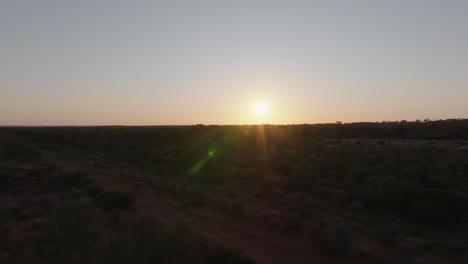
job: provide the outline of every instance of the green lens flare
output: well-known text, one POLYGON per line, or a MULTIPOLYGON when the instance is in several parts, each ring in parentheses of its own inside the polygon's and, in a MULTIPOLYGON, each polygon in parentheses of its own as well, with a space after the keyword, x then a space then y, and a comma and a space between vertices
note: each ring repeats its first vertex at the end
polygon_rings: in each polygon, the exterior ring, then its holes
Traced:
POLYGON ((201 170, 208 161, 209 159, 214 158, 216 154, 216 150, 215 149, 211 149, 208 151, 208 155, 196 164, 190 169, 190 173, 192 174, 196 173, 201 170))
POLYGON ((191 168, 190 173, 192 174, 196 173, 205 165, 208 160, 208 158, 206 158, 200 161, 191 168))

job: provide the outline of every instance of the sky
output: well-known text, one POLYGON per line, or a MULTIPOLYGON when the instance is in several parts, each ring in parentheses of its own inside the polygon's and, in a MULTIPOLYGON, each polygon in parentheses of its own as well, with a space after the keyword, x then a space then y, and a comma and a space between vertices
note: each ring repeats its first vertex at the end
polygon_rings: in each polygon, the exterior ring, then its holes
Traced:
POLYGON ((468 0, 387 0, 320 1, 202 0, 140 1, 0 0, 0 125, 148 125, 239 124, 265 123, 280 124, 400 120, 468 118, 468 0), (256 104, 263 104, 262 113, 255 111, 256 104))

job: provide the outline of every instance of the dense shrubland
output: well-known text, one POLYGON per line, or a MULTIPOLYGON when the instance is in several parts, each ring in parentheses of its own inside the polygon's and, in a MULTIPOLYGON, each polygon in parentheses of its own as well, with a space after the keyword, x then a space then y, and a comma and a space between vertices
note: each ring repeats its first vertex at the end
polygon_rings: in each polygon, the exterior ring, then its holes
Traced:
POLYGON ((169 226, 164 225, 151 217, 142 215, 133 209, 134 196, 130 192, 107 190, 94 179, 81 172, 63 170, 56 167, 51 168, 30 170, 19 169, 13 179, 20 178, 18 171, 23 173, 23 187, 30 188, 26 191, 18 190, 18 183, 13 181, 11 185, 4 185, 1 194, 10 197, 18 195, 19 202, 12 207, 0 208, 0 262, 5 263, 20 263, 24 261, 31 261, 41 263, 190 263, 218 263, 244 264, 253 263, 235 250, 219 245, 211 245, 187 223, 180 222, 169 226), (11 238, 11 227, 18 232, 18 225, 27 220, 30 226, 22 237, 11 238), (36 197, 29 193, 31 191, 40 198, 46 195, 47 199, 35 201, 27 197, 36 197), (32 183, 27 181, 39 175, 39 181, 32 183), (36 208, 38 204, 42 208, 40 214, 36 208))
MULTIPOLYGON (((184 210, 204 206, 223 211, 231 217, 249 221, 269 229, 276 228, 295 235, 310 231, 306 219, 315 219, 321 226, 314 231, 313 241, 325 254, 343 256, 372 254, 353 240, 352 232, 367 233, 385 245, 407 247, 437 245, 452 251, 461 252, 467 249, 467 245, 457 239, 445 241, 427 241, 403 237, 398 221, 402 219, 416 227, 441 228, 448 229, 466 226, 468 218, 468 142, 468 120, 442 121, 338 124, 283 126, 238 126, 126 127, 0 128, 0 160, 21 163, 41 159, 42 152, 60 149, 82 153, 102 155, 123 167, 132 166, 144 169, 155 176, 133 184, 146 186, 173 196, 184 210), (314 200, 323 200, 345 212, 330 225, 330 218, 323 217, 314 204, 314 200), (255 211, 249 203, 253 197, 287 209, 282 211, 255 211), (425 139, 411 141, 401 139, 425 139)), ((0 171, 0 192, 20 193, 25 182, 38 183, 45 193, 61 197, 59 204, 41 204, 50 212, 38 228, 37 254, 50 263, 154 263, 250 263, 238 253, 221 246, 213 247, 186 226, 182 225, 167 227, 150 218, 136 215, 133 209, 134 198, 131 193, 107 189, 85 174, 51 166, 43 166, 39 171, 30 170, 19 177, 8 171, 0 171), (72 248, 63 247, 68 243, 72 248)), ((1 222, 0 227, 0 247, 11 244, 8 225, 1 222)), ((16 222, 32 217, 16 206, 10 210, 16 222)), ((386 258, 378 258, 377 262, 386 263, 386 258)))
POLYGON ((50 215, 42 224, 36 245, 38 254, 48 263, 146 263, 223 263, 242 264, 253 263, 237 252, 221 246, 210 247, 206 241, 192 230, 188 225, 181 222, 171 227, 164 226, 151 217, 130 215, 123 212, 109 216, 95 207, 93 203, 87 200, 72 200, 65 202, 52 211, 50 215))
MULTIPOLYGON (((45 148, 58 145, 74 147, 84 150, 107 154, 122 162, 143 165, 164 177, 186 181, 190 184, 213 185, 225 184, 232 179, 261 183, 265 170, 281 177, 280 187, 287 190, 322 196, 339 205, 347 206, 353 201, 358 201, 370 210, 396 213, 416 222, 434 225, 450 225, 462 222, 466 217, 468 202, 468 152, 466 143, 460 142, 460 147, 455 149, 428 141, 418 142, 401 142, 397 139, 468 139, 468 120, 432 121, 421 122, 362 123, 284 126, 231 126, 133 127, 29 128, 12 128, 3 130, 25 142, 42 144, 45 148), (355 139, 330 139, 331 138, 381 138, 390 140, 370 141, 355 139)), ((196 204, 202 202, 203 198, 193 190, 186 195, 196 204)), ((71 177, 68 184, 74 184, 71 177)), ((102 199, 104 207, 107 201, 102 199)))

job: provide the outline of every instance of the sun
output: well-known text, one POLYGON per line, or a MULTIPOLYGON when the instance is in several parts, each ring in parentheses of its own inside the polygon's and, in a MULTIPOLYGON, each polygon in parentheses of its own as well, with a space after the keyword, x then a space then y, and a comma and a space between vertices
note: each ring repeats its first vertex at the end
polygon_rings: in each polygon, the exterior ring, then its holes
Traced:
POLYGON ((267 105, 262 102, 258 102, 257 104, 256 102, 254 109, 256 114, 260 115, 264 115, 267 111, 267 105))

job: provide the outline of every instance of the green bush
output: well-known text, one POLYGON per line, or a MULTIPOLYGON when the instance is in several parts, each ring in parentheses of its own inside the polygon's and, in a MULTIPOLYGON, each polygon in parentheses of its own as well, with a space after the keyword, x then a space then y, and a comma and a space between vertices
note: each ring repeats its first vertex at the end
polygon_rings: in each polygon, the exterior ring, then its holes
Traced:
POLYGON ((353 201, 349 207, 349 210, 352 212, 360 212, 364 210, 365 208, 365 207, 361 202, 357 201, 353 201))
POLYGON ((313 191, 319 180, 317 173, 308 165, 299 164, 295 166, 290 174, 286 179, 286 183, 288 187, 292 190, 296 191, 309 192, 313 191))
POLYGON ((350 254, 352 249, 352 243, 348 229, 345 225, 338 225, 335 229, 331 234, 325 233, 321 235, 319 243, 320 243, 320 247, 323 252, 327 254, 341 256, 346 256, 350 254))
POLYGON ((0 173, 0 191, 6 190, 10 187, 11 183, 11 176, 8 174, 4 173, 0 173))
POLYGON ((194 178, 196 182, 203 184, 211 185, 218 184, 223 184, 226 182, 226 178, 224 174, 220 172, 216 171, 205 171, 207 172, 202 172, 194 175, 194 178))
POLYGON ((131 207, 132 206, 134 202, 134 198, 132 194, 128 192, 120 191, 108 191, 101 193, 101 194, 96 201, 99 207, 105 210, 123 209, 127 209, 131 207))
POLYGON ((186 200, 186 205, 189 206, 202 206, 206 203, 207 199, 206 195, 202 192, 204 191, 199 188, 193 187, 194 188, 190 188, 187 193, 185 198, 186 200))
POLYGON ((95 257, 95 250, 99 244, 100 239, 99 226, 100 221, 98 211, 92 207, 90 203, 86 201, 74 201, 66 202, 61 206, 53 211, 49 217, 45 222, 37 244, 39 253, 47 263, 87 263, 95 257))
POLYGON ((9 137, 0 139, 0 159, 5 159, 19 161, 23 161, 32 159, 36 159, 41 156, 41 152, 33 146, 20 141, 13 137, 9 137))
POLYGON ((245 214, 245 206, 243 202, 241 201, 236 201, 231 203, 230 202, 228 209, 228 214, 232 216, 239 217, 243 217, 245 214))
POLYGON ((83 192, 89 197, 95 200, 99 199, 98 198, 104 191, 101 185, 100 185, 96 182, 92 182, 88 184, 83 188, 83 192))
POLYGON ((0 247, 5 246, 8 242, 10 238, 10 228, 4 224, 1 224, 0 227, 0 247))
POLYGON ((378 264, 398 264, 399 262, 394 259, 390 257, 384 256, 377 256, 375 260, 375 263, 378 264))
POLYGON ((296 214, 290 214, 286 217, 285 222, 285 229, 286 229, 293 232, 298 232, 302 231, 303 227, 303 225, 300 216, 296 214))
POLYGON ((79 172, 56 171, 50 175, 48 183, 48 188, 51 190, 56 191, 60 191, 67 190, 73 187, 77 187, 82 186, 82 182, 87 182, 87 178, 85 174, 80 172, 79 172))
POLYGON ((383 241, 388 244, 394 245, 395 244, 398 242, 398 235, 400 228, 398 224, 394 223, 388 223, 382 227, 379 233, 379 235, 382 240, 383 241))
POLYGON ((466 211, 468 204, 468 196, 459 191, 449 190, 424 189, 415 193, 415 199, 410 204, 409 211, 408 213, 410 217, 420 223, 443 226, 454 224, 460 222, 464 211, 466 211))
POLYGON ((218 245, 214 250, 214 251, 210 253, 206 259, 205 264, 221 264, 219 263, 226 264, 253 264, 255 263, 251 260, 245 257, 239 252, 223 246, 222 245, 218 245))
POLYGON ((70 189, 68 193, 66 193, 65 198, 68 199, 73 200, 73 199, 77 200, 83 198, 83 194, 81 190, 75 187, 74 187, 70 189))
POLYGON ((170 228, 165 227, 151 217, 125 217, 111 227, 110 231, 107 235, 102 257, 100 263, 124 264, 129 263, 149 264, 154 263, 198 263, 206 255, 207 249, 206 242, 199 237, 188 228, 180 224, 170 228))
POLYGON ((88 201, 81 200, 67 201, 52 212, 48 219, 43 223, 41 233, 37 242, 39 255, 45 263, 73 263, 77 264, 86 263, 120 264, 133 263, 143 264, 162 263, 209 263, 246 264, 253 263, 236 251, 222 247, 216 247, 210 251, 207 241, 194 232, 188 225, 180 222, 168 227, 161 224, 151 217, 132 216, 124 213, 119 213, 112 218, 106 217, 88 201))
POLYGON ((468 251, 468 244, 466 243, 462 240, 454 238, 452 238, 446 241, 438 242, 436 243, 441 246, 442 246, 448 250, 448 251, 456 253, 461 253, 466 252, 467 249, 468 251))

